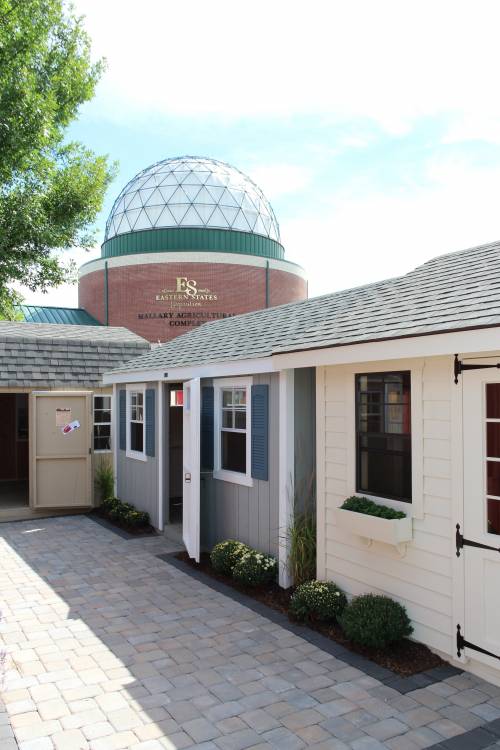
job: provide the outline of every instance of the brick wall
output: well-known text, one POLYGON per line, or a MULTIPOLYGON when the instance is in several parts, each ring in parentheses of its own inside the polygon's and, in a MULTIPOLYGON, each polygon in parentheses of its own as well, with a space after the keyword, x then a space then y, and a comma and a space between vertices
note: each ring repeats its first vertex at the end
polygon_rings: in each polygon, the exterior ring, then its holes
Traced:
MULTIPOLYGON (((266 306, 266 270, 255 266, 235 264, 172 262, 168 263, 128 265, 108 269, 109 325, 122 325, 149 340, 165 342, 207 320, 252 311, 266 306), (186 299, 160 299, 171 292, 177 293, 177 278, 185 278, 195 281, 198 295, 205 295, 208 299, 195 298, 188 295, 186 299)), ((269 300, 271 306, 303 299, 307 296, 307 283, 300 276, 280 270, 269 269, 269 300)), ((105 318, 104 299, 104 271, 96 271, 81 277, 79 284, 79 305, 104 323, 105 318)))

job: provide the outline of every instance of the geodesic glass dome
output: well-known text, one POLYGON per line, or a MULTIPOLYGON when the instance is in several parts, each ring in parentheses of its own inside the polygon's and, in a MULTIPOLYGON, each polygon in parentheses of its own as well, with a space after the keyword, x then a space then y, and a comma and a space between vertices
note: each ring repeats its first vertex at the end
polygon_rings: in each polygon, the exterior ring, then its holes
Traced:
POLYGON ((150 229, 184 227, 211 228, 232 230, 260 235, 279 242, 279 227, 271 205, 260 189, 252 180, 237 169, 225 163, 209 158, 186 156, 163 160, 143 170, 125 186, 114 203, 106 225, 105 241, 122 234, 150 229))

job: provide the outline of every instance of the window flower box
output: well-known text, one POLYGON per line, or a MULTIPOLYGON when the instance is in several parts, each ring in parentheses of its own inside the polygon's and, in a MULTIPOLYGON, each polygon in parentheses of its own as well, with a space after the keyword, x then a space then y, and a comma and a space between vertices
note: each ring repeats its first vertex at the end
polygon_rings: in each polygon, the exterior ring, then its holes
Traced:
POLYGON ((412 518, 407 516, 399 519, 388 519, 340 508, 336 508, 334 511, 335 522, 337 526, 351 533, 372 541, 377 541, 396 546, 409 541, 412 539, 412 518))

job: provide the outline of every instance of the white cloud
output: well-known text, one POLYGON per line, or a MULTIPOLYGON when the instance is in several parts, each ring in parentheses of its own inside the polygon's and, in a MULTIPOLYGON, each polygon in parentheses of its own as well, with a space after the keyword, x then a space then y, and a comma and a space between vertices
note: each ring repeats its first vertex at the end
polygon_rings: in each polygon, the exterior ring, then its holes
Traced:
POLYGON ((305 6, 302 0, 255 0, 250 4, 224 0, 166 3, 161 0, 93 0, 77 0, 78 10, 87 16, 86 25, 93 39, 95 54, 107 56, 109 66, 92 111, 113 119, 146 117, 154 113, 185 116, 214 115, 229 119, 326 113, 339 119, 370 118, 392 133, 403 133, 417 117, 451 114, 459 121, 475 112, 475 127, 482 128, 482 121, 500 116, 500 98, 494 95, 498 85, 497 32, 500 19, 500 7, 496 0, 477 0, 473 3, 450 0, 421 0, 417 3, 404 3, 399 0, 352 0, 348 3, 311 0, 305 6))
POLYGON ((468 167, 466 163, 441 162, 429 163, 427 170, 430 187, 409 189, 390 194, 376 192, 361 194, 344 193, 330 196, 331 211, 281 221, 281 232, 287 259, 305 266, 309 280, 309 294, 313 296, 403 274, 429 259, 438 255, 492 241, 499 238, 498 201, 500 167, 479 169, 468 167))
POLYGON ((248 170, 248 174, 261 189, 269 200, 272 200, 282 196, 299 192, 307 188, 313 179, 313 171, 307 167, 297 165, 280 163, 281 164, 269 164, 257 166, 248 170))

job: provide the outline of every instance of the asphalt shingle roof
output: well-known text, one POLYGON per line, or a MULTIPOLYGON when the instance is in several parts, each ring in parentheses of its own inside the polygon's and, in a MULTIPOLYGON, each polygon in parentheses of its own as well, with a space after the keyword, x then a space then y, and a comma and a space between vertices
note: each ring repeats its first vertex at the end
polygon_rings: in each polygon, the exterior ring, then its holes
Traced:
POLYGON ((150 346, 148 342, 125 328, 31 323, 0 321, 0 387, 32 387, 41 388, 96 387, 102 384, 102 374, 149 350, 150 346))
POLYGON ((500 325, 500 241, 432 259, 403 276, 295 303, 291 303, 208 323, 165 344, 156 348, 132 362, 123 364, 118 370, 169 368, 263 357, 286 351, 336 346, 481 327, 500 325))
POLYGON ((34 323, 66 324, 75 325, 86 325, 99 326, 102 324, 82 308, 72 308, 52 306, 44 306, 24 305, 17 305, 17 309, 22 316, 25 322, 34 323))

